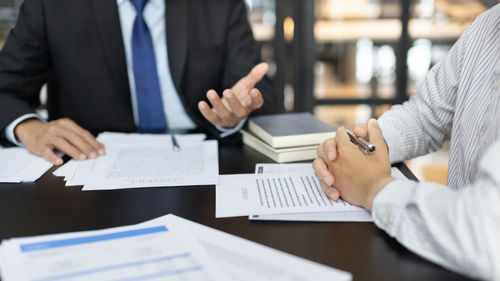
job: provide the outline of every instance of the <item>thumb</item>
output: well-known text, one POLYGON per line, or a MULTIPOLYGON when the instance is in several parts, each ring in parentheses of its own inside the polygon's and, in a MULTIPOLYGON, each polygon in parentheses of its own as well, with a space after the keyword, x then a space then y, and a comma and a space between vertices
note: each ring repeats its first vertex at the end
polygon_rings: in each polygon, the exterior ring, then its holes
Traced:
POLYGON ((385 141, 381 130, 378 124, 377 120, 372 118, 368 122, 367 126, 369 141, 374 144, 378 147, 382 145, 385 146, 385 141))
MULTIPOLYGON (((256 86, 256 84, 261 81, 269 69, 269 65, 266 63, 260 63, 253 67, 252 69, 249 73, 235 84, 234 88, 244 87, 246 91, 248 91, 256 86)), ((237 89, 232 89, 237 91, 239 90, 237 89)))

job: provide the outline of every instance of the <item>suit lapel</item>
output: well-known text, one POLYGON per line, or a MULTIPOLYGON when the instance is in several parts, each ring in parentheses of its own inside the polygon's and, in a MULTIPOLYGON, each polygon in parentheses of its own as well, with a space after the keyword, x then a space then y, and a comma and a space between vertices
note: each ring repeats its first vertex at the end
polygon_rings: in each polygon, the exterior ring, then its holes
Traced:
POLYGON ((116 0, 90 0, 93 9, 93 13, 95 17, 98 31, 102 46, 106 56, 108 69, 109 68, 115 84, 120 95, 121 94, 130 101, 130 91, 129 87, 126 61, 119 16, 118 9, 116 0))
POLYGON ((184 72, 185 64, 186 60, 188 39, 187 37, 188 31, 187 10, 188 0, 166 0, 165 6, 167 42, 169 63, 171 73, 174 84, 179 94, 181 93, 181 83, 184 72))

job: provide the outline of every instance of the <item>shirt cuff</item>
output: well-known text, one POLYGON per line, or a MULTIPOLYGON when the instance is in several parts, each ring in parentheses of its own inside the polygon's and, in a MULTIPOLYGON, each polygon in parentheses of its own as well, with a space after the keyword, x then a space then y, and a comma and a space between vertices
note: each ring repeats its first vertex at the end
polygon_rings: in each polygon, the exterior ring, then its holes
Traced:
POLYGON ((33 113, 29 114, 26 114, 16 119, 7 126, 4 131, 4 135, 7 140, 14 144, 18 146, 25 146, 20 142, 18 141, 15 135, 14 131, 17 126, 18 125, 24 121, 28 119, 35 118, 45 122, 45 121, 40 115, 33 113))
POLYGON ((247 118, 246 118, 242 120, 237 124, 237 125, 231 128, 227 128, 218 126, 215 126, 221 133, 220 137, 223 138, 234 134, 238 132, 243 126, 247 120, 247 118))
POLYGON ((380 228, 385 230, 390 236, 394 237, 397 226, 401 217, 402 211, 412 198, 414 187, 419 183, 406 179, 392 181, 377 194, 372 203, 372 218, 375 224, 380 228))
POLYGON ((383 134, 385 140, 387 144, 389 152, 389 158, 391 163, 397 163, 406 160, 403 151, 403 145, 402 138, 396 130, 387 123, 385 122, 384 118, 378 119, 378 122, 383 134))

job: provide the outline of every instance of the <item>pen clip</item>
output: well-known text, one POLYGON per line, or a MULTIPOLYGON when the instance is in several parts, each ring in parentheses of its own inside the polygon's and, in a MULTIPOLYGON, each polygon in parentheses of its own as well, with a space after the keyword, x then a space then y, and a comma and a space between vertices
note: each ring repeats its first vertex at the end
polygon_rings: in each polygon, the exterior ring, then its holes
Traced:
POLYGON ((171 138, 173 147, 173 151, 176 152, 180 152, 181 149, 180 146, 177 141, 174 134, 171 134, 171 138))

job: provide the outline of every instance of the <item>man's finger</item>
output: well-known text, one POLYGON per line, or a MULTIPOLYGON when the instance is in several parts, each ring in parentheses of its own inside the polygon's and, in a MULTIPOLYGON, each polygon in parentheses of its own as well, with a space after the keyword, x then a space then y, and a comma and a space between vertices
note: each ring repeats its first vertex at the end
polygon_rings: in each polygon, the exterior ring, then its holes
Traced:
POLYGON ((261 108, 264 102, 261 92, 257 89, 255 88, 250 91, 251 104, 250 105, 251 111, 261 108))
POLYGON ((61 137, 57 137, 57 138, 51 141, 51 143, 54 147, 73 158, 73 159, 80 160, 86 160, 87 156, 80 150, 74 146, 65 139, 61 137))
POLYGON ((336 138, 329 138, 321 144, 318 148, 317 153, 318 157, 322 158, 325 162, 329 162, 334 161, 337 157, 337 147, 336 138))
POLYGON ((331 199, 335 201, 339 199, 340 197, 340 192, 335 188, 333 187, 330 189, 328 194, 331 199))
POLYGON ((222 120, 223 123, 234 121, 234 119, 236 119, 234 114, 224 105, 219 97, 215 91, 212 90, 207 93, 207 97, 212 106, 212 108, 222 120))
POLYGON ((320 182, 320 184, 324 191, 326 195, 330 198, 335 201, 339 199, 340 198, 340 194, 338 190, 333 187, 328 186, 322 182, 320 182))
POLYGON ((334 177, 330 172, 326 164, 321 158, 316 158, 313 162, 313 166, 314 172, 317 178, 328 186, 333 186, 335 179, 334 181, 334 177))
POLYGON ((97 154, 102 156, 103 155, 105 154, 105 149, 104 144, 101 143, 97 141, 95 137, 88 131, 83 129, 84 128, 79 128, 79 130, 78 130, 80 135, 93 149, 97 154))
POLYGON ((368 132, 367 125, 365 124, 359 124, 353 129, 353 133, 357 136, 361 138, 366 138, 368 136, 368 132))
POLYGON ((67 118, 63 118, 57 123, 61 126, 66 129, 75 133, 78 137, 75 136, 70 139, 71 142, 86 153, 87 157, 92 159, 97 157, 99 155, 105 155, 104 149, 104 145, 98 142, 92 134, 86 130, 82 128, 76 123, 72 120, 67 118))
POLYGON ((206 102, 202 101, 201 100, 198 104, 198 107, 203 116, 210 122, 215 125, 219 126, 223 126, 222 121, 218 115, 212 110, 206 102))
POLYGON ((315 173, 316 177, 318 177, 320 181, 320 185, 327 196, 333 200, 337 200, 340 196, 340 194, 338 190, 337 190, 333 187, 334 181, 334 177, 329 171, 326 164, 322 159, 318 158, 316 158, 313 162, 313 166, 315 173))
POLYGON ((237 92, 244 91, 248 92, 250 89, 254 88, 257 83, 263 78, 269 69, 269 65, 266 63, 261 63, 252 68, 252 69, 248 74, 237 82, 233 87, 233 91, 237 92))
POLYGON ((242 105, 238 99, 231 90, 225 90, 223 94, 225 99, 227 100, 230 107, 232 111, 235 115, 240 120, 244 118, 249 114, 249 110, 242 105))
POLYGON ((341 127, 337 129, 336 136, 337 147, 339 148, 347 146, 351 146, 354 145, 350 140, 350 138, 345 128, 343 127, 341 127))
POLYGON ((82 137, 77 133, 73 131, 68 130, 64 135, 67 141, 69 142, 75 147, 81 151, 86 155, 86 158, 95 159, 97 156, 97 151, 82 137))
POLYGON ((378 124, 377 120, 372 118, 368 122, 368 126, 367 124, 368 131, 369 141, 377 146, 380 146, 385 145, 385 141, 381 130, 378 124))
POLYGON ((40 154, 47 160, 51 162, 53 164, 57 166, 60 166, 63 162, 63 160, 58 156, 55 153, 50 147, 46 146, 45 146, 41 152, 40 154))

